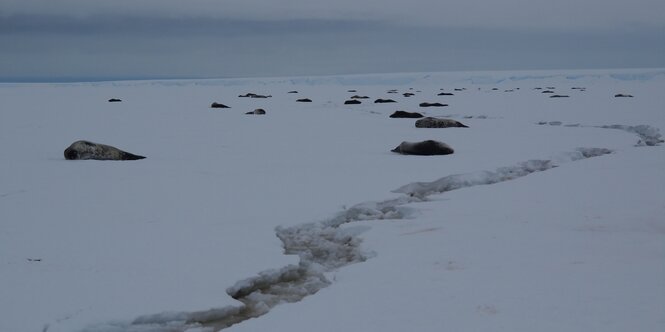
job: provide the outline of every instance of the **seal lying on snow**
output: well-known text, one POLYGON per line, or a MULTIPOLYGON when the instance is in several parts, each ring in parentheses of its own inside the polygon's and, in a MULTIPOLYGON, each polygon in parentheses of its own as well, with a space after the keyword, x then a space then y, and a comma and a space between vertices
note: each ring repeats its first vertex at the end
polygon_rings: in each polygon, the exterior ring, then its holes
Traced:
POLYGON ((448 104, 444 104, 436 102, 434 103, 424 102, 419 104, 420 107, 444 107, 448 106, 448 104))
POLYGON ((267 112, 263 109, 259 108, 253 111, 249 112, 244 113, 246 114, 251 115, 265 115, 266 113, 267 112))
POLYGON ((68 160, 86 160, 90 159, 99 160, 134 160, 143 159, 147 157, 132 154, 108 145, 94 143, 87 141, 82 140, 72 143, 64 152, 64 157, 68 160))
POLYGON ((438 128, 459 127, 467 128, 469 127, 455 120, 442 118, 426 117, 421 119, 420 119, 415 122, 415 126, 418 128, 438 128))
POLYGON ((230 108, 229 106, 219 103, 215 102, 214 101, 211 105, 211 108, 230 108))
POLYGON ((427 140, 420 142, 408 142, 404 141, 401 144, 391 151, 397 153, 413 155, 444 155, 453 154, 454 150, 449 146, 442 142, 431 140, 427 140))
POLYGON ((391 118, 420 118, 424 117, 421 113, 415 112, 408 112, 399 110, 388 116, 391 118))

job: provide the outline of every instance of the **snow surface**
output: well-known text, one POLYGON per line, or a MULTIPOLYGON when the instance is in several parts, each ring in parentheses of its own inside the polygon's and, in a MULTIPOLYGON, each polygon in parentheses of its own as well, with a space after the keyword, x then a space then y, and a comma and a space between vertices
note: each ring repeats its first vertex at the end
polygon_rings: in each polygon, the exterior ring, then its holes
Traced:
POLYGON ((323 77, 171 81, 138 81, 70 84, 0 84, 0 332, 43 331, 213 331, 231 324, 229 331, 289 330, 294 331, 563 331, 664 331, 665 319, 665 152, 659 130, 665 127, 665 69, 636 70, 394 74, 323 77), (111 145, 148 158, 137 161, 65 161, 62 150, 79 138, 111 145), (389 151, 401 142, 437 139, 452 146, 456 153, 446 156, 404 156, 389 151), (417 111, 429 116, 453 117, 471 128, 415 129, 415 119, 390 119, 394 110, 417 111), (571 98, 551 99, 535 87, 550 88, 571 98), (354 94, 371 96, 358 106, 342 104, 354 94), (420 102, 442 102, 451 106, 422 109, 420 102), (265 99, 237 97, 248 92, 273 96, 265 99), (395 98, 396 104, 373 104, 376 98, 395 98), (266 109, 267 115, 244 115, 257 108, 266 109), (227 104, 231 109, 211 109, 211 102, 227 104), (618 93, 632 94, 635 98, 613 98, 618 93), (298 98, 311 98, 313 103, 295 103, 298 98), (455 96, 437 96, 442 90, 455 96))

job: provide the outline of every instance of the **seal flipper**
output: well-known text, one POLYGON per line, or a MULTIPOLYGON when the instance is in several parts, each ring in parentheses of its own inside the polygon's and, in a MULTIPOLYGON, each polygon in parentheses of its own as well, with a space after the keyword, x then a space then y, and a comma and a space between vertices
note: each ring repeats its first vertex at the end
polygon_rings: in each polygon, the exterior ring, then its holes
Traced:
POLYGON ((137 160, 144 159, 147 157, 143 156, 137 155, 127 152, 123 151, 121 155, 121 160, 137 160))

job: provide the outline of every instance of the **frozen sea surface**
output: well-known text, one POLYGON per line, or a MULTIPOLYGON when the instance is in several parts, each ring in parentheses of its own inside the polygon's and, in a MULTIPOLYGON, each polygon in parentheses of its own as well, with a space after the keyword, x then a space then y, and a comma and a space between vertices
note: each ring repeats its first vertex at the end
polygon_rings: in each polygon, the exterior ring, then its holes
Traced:
POLYGON ((534 331, 662 331, 665 327, 665 155, 659 130, 665 128, 665 69, 636 70, 397 74, 253 79, 152 81, 57 84, 0 84, 0 332, 8 331, 213 331, 235 322, 228 330, 353 331, 534 331), (79 138, 111 145, 148 158, 137 161, 66 161, 62 150, 79 138), (389 152, 401 141, 442 140, 456 150, 449 156, 408 156, 389 152), (470 128, 423 129, 414 127, 414 119, 389 119, 396 109, 459 120, 470 128), (370 96, 358 105, 343 105, 353 94, 370 96), (420 108, 421 102, 441 102, 449 107, 420 108), (392 98, 398 103, 374 104, 377 98, 392 98), (229 109, 210 109, 213 101, 229 105, 229 109), (267 115, 244 115, 257 108, 266 109, 267 115), (546 88, 570 98, 549 98, 546 88), (270 98, 240 98, 250 92, 270 98), (312 98, 312 103, 295 102, 301 98, 312 98), (622 92, 634 98, 614 98, 622 92), (232 320, 242 315, 259 318, 232 320))

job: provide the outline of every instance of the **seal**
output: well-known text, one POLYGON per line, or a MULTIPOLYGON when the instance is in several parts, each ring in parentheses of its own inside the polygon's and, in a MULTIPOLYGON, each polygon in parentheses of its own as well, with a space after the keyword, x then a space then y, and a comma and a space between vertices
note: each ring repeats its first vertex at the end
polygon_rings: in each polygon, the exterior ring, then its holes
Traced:
POLYGON ((213 102, 210 107, 213 108, 230 108, 229 106, 219 103, 215 102, 213 102))
POLYGON ((428 117, 420 119, 415 122, 415 126, 418 128, 439 128, 458 127, 467 128, 469 127, 455 120, 451 119, 440 118, 428 117))
POLYGON ((253 111, 249 112, 244 113, 246 114, 251 115, 265 115, 266 113, 267 112, 263 109, 259 108, 253 111))
POLYGON ((416 112, 408 112, 399 110, 388 116, 391 118, 422 118, 425 116, 420 113, 416 112))
POLYGON ((116 148, 112 146, 90 142, 90 141, 80 140, 73 143, 67 148, 64 151, 64 157, 68 160, 87 160, 91 159, 96 160, 137 160, 146 158, 146 157, 133 154, 116 148))
POLYGON ((436 102, 434 103, 424 102, 419 104, 420 107, 444 107, 448 106, 448 104, 444 104, 436 102))
POLYGON ((453 154, 454 150, 448 145, 442 142, 431 140, 427 140, 420 142, 411 142, 403 141, 401 144, 391 151, 402 154, 415 155, 444 155, 453 154))

